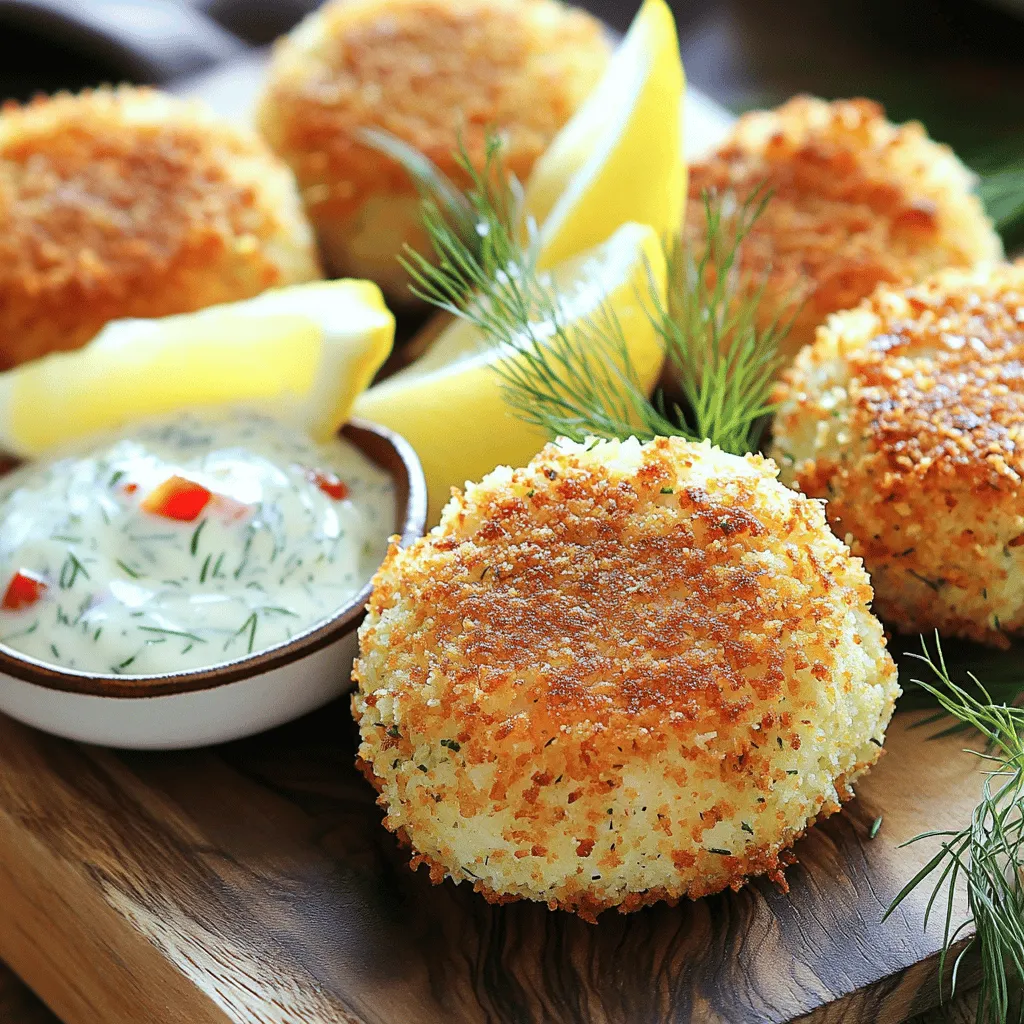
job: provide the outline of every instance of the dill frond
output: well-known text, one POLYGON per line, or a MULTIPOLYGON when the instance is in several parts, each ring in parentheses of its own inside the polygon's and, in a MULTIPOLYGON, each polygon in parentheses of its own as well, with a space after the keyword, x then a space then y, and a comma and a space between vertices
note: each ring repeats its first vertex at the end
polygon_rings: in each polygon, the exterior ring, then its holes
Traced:
POLYGON ((734 216, 724 215, 729 198, 705 197, 706 243, 695 253, 679 237, 665 243, 670 285, 664 303, 653 287, 640 297, 683 384, 685 406, 671 402, 659 391, 650 399, 643 388, 619 320, 607 301, 585 322, 571 320, 553 277, 536 269, 536 226, 522 223, 521 190, 502 168, 500 141, 488 139, 485 168, 477 171, 463 150, 458 159, 471 184, 463 196, 475 226, 470 239, 461 221, 452 218, 449 204, 424 194, 422 220, 435 254, 432 260, 408 247, 402 261, 418 298, 474 324, 488 344, 504 347, 514 358, 495 361, 506 401, 517 416, 550 435, 580 440, 588 436, 649 438, 676 435, 692 440, 709 439, 731 453, 744 454, 756 445, 760 424, 771 408, 768 399, 779 345, 789 325, 780 319, 763 331, 756 326, 755 314, 764 289, 749 289, 739 274, 738 256, 741 243, 769 199, 762 191, 740 204, 734 216))
POLYGON ((922 637, 922 653, 916 657, 930 670, 931 678, 914 682, 932 695, 946 713, 983 735, 989 752, 976 752, 990 762, 980 799, 967 826, 958 831, 935 831, 916 836, 910 843, 939 839, 940 849, 896 896, 885 916, 889 916, 911 893, 928 880, 934 882, 925 913, 925 927, 937 902, 945 911, 940 976, 951 951, 973 922, 974 934, 958 955, 953 966, 951 989, 955 993, 958 974, 965 955, 976 945, 980 954, 982 973, 977 1012, 978 1024, 1008 1024, 1010 1020, 1024 1021, 1024 1007, 1020 1003, 1024 974, 1024 709, 995 703, 977 677, 970 675, 974 694, 952 680, 936 633, 934 656, 922 637), (954 923, 954 893, 961 880, 966 889, 971 918, 958 924, 954 923))
POLYGON ((660 433, 680 433, 649 401, 629 355, 627 343, 615 312, 605 303, 586 323, 571 322, 552 276, 536 269, 535 231, 530 224, 520 228, 518 195, 502 168, 499 142, 493 136, 488 142, 486 168, 478 172, 463 152, 459 158, 472 183, 465 196, 473 212, 476 241, 471 246, 436 201, 427 197, 422 204, 423 223, 434 250, 433 260, 409 248, 402 259, 416 297, 474 324, 488 344, 505 348, 514 358, 496 361, 494 368, 501 378, 505 399, 518 417, 550 434, 582 441, 586 436, 623 437, 632 434, 648 439, 660 433))
MULTIPOLYGON (((1003 649, 964 640, 958 640, 943 647, 943 656, 947 671, 952 679, 961 679, 965 689, 975 697, 983 696, 970 680, 974 677, 984 679, 985 694, 992 702, 1003 705, 1020 705, 1024 696, 1024 676, 1018 647, 1003 649)), ((933 714, 914 724, 928 731, 929 737, 939 738, 950 734, 968 731, 972 727, 938 708, 932 694, 911 678, 919 666, 920 639, 894 634, 890 639, 889 648, 897 664, 904 691, 899 707, 904 710, 932 710, 933 714), (930 727, 940 722, 941 731, 935 732, 930 727)))
POLYGON ((1020 242, 1024 228, 1024 139, 1019 136, 1001 140, 970 155, 968 162, 979 175, 978 191, 986 210, 1009 248, 1020 242))
POLYGON ((448 177, 426 156, 403 140, 386 130, 374 128, 362 128, 356 133, 361 142, 390 158, 402 166, 416 187, 421 199, 431 201, 442 210, 467 242, 471 240, 475 226, 471 207, 463 194, 448 177))
POLYGON ((794 300, 779 310, 767 327, 759 327, 757 314, 764 297, 765 281, 751 288, 741 273, 739 261, 742 244, 771 199, 771 191, 762 186, 735 207, 730 196, 703 196, 704 241, 696 250, 679 235, 666 249, 668 272, 667 306, 657 305, 657 326, 665 346, 667 357, 683 389, 687 409, 681 411, 695 436, 712 439, 724 450, 740 455, 755 449, 763 422, 773 409, 770 399, 774 377, 780 366, 779 347, 800 307, 794 300))

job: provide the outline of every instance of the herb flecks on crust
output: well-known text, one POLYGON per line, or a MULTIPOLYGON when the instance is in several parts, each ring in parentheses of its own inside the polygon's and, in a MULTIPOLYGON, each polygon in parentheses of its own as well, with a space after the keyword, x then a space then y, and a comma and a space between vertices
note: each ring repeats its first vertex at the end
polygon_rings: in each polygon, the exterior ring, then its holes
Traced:
POLYGON ((868 606, 872 592, 862 568, 828 530, 819 505, 781 487, 766 459, 733 457, 709 446, 663 438, 642 447, 635 441, 549 446, 525 469, 500 468, 450 503, 437 530, 405 551, 393 550, 378 576, 361 642, 354 710, 361 725, 360 757, 388 812, 385 825, 405 836, 436 882, 447 874, 496 899, 533 898, 589 917, 612 905, 624 909, 741 886, 750 874, 780 874, 784 852, 816 817, 837 811, 855 777, 876 760, 896 694, 895 669, 868 606))

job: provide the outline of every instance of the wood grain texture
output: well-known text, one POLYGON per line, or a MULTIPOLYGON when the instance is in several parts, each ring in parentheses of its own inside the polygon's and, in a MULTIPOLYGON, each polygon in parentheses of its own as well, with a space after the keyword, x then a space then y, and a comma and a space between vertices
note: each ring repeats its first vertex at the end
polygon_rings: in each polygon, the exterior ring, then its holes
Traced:
POLYGON ((463 886, 431 887, 381 827, 370 789, 353 768, 354 732, 343 702, 272 734, 209 751, 173 754, 122 754, 69 744, 0 719, 0 953, 68 1024, 136 1024, 146 1022, 281 1024, 492 1022, 728 1022, 897 1022, 934 1005, 938 932, 922 933, 923 899, 910 902, 885 925, 880 919, 891 898, 926 858, 926 847, 897 851, 896 845, 921 830, 963 823, 979 786, 977 766, 956 738, 929 743, 904 714, 892 725, 887 756, 862 785, 860 799, 801 841, 787 896, 766 882, 678 908, 656 907, 631 916, 605 914, 597 927, 529 903, 492 908, 463 886), (877 839, 867 837, 878 814, 885 818, 877 839))
POLYGON ((932 1010, 908 1020, 905 1024, 976 1024, 977 1016, 977 991, 969 991, 959 994, 944 1006, 932 1010))
MULTIPOLYGON (((5 1024, 62 1024, 8 967, 0 963, 0 1023, 5 1024)), ((969 992, 957 996, 948 1007, 932 1009, 909 1020, 905 1024, 975 1024, 975 993, 969 992)))

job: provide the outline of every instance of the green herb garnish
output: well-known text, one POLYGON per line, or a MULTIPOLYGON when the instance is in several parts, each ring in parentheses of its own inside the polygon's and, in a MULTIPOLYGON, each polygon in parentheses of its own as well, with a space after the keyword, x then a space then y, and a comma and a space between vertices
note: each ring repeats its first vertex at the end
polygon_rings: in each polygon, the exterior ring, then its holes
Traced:
POLYGON ((194 557, 197 553, 201 534, 208 521, 206 518, 203 518, 195 529, 191 537, 190 544, 190 552, 194 557))
POLYGON ((989 762, 981 797, 967 826, 960 830, 924 832, 909 843, 938 839, 941 848, 901 891, 885 914, 887 918, 914 891, 928 879, 935 879, 925 914, 925 928, 943 889, 947 887, 940 977, 948 955, 973 922, 975 932, 955 960, 950 987, 955 993, 959 969, 967 952, 976 945, 980 952, 982 975, 978 1001, 978 1021, 1009 1022, 1024 979, 1024 709, 995 703, 976 677, 970 676, 978 697, 951 680, 937 633, 934 657, 922 638, 922 653, 917 657, 929 670, 933 678, 914 682, 932 695, 944 711, 958 721, 980 732, 989 749, 976 755, 989 762), (954 924, 954 894, 958 881, 965 883, 971 918, 958 925, 954 924))
POLYGON ((84 565, 78 558, 73 551, 69 551, 65 561, 62 566, 59 577, 59 585, 61 589, 71 589, 74 585, 80 572, 87 579, 91 578, 84 565))
POLYGON ((254 611, 243 623, 233 636, 239 636, 243 634, 248 630, 248 653, 253 653, 255 642, 255 637, 258 621, 258 614, 254 611))
POLYGON ((138 626, 139 631, 148 632, 169 636, 176 636, 184 638, 196 643, 205 643, 205 640, 191 632, 160 627, 150 626, 138 626))
POLYGON ((458 158, 471 184, 464 195, 476 227, 470 242, 462 219, 453 221, 447 205, 428 195, 422 202, 423 223, 436 257, 432 260, 408 248, 402 261, 418 297, 473 324, 488 343, 506 348, 517 357, 495 362, 506 400, 516 416, 553 436, 582 441, 589 436, 648 439, 663 435, 710 441, 740 455, 754 448, 762 420, 771 410, 769 398, 779 344, 790 324, 780 318, 766 330, 757 327, 755 315, 763 290, 749 287, 738 272, 739 247, 769 199, 759 191, 738 205, 736 213, 726 217, 721 199, 705 197, 706 242, 696 251, 677 238, 665 244, 669 278, 665 302, 652 286, 640 298, 664 345, 668 362, 677 369, 688 407, 670 403, 661 391, 648 398, 614 310, 606 303, 584 322, 571 323, 552 277, 538 270, 532 232, 520 226, 517 193, 502 165, 500 143, 492 136, 487 143, 485 169, 478 171, 463 151, 458 158))

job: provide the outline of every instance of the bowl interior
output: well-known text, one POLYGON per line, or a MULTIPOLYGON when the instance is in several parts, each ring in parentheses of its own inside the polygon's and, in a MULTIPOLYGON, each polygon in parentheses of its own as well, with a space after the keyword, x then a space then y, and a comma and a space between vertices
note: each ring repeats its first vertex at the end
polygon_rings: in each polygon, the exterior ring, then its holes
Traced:
MULTIPOLYGON (((359 627, 372 589, 369 583, 328 620, 287 642, 243 658, 212 667, 157 675, 123 676, 60 669, 0 648, 0 672, 40 686, 70 692, 113 697, 147 697, 204 690, 261 674, 304 657, 332 643, 359 627)), ((403 438, 381 426, 366 421, 354 420, 343 427, 340 434, 391 476, 395 484, 395 531, 403 547, 423 534, 426 518, 426 486, 419 460, 411 447, 403 438)), ((0 459, 0 475, 13 469, 16 463, 0 459)))

